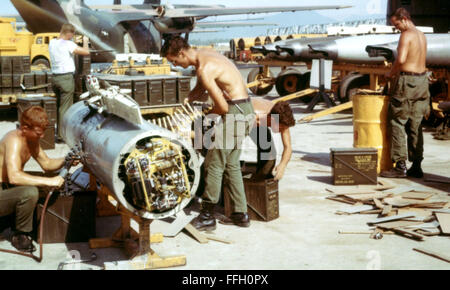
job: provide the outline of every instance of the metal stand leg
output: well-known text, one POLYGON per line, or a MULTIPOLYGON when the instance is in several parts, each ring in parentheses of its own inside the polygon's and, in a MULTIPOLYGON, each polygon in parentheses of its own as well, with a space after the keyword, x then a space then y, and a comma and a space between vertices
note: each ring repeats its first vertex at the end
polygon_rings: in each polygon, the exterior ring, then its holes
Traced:
POLYGON ((307 112, 311 112, 314 108, 320 101, 324 101, 328 107, 331 107, 336 105, 336 103, 330 98, 328 93, 325 92, 325 61, 322 57, 319 61, 320 61, 319 70, 319 79, 320 83, 319 87, 319 91, 316 96, 312 99, 308 105, 307 110, 307 112))

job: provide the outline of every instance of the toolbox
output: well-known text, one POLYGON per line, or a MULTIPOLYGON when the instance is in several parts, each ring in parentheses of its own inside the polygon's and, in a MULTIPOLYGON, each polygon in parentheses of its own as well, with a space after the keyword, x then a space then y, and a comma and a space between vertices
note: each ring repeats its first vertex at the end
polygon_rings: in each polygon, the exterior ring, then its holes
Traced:
MULTIPOLYGON (((247 202, 247 211, 251 220, 265 221, 267 222, 275 219, 279 217, 279 202, 278 181, 273 179, 261 179, 243 178, 245 191, 247 202)), ((230 216, 233 212, 234 206, 229 194, 224 194, 224 211, 226 216, 230 216)))
POLYGON ((330 148, 330 155, 332 167, 333 185, 352 185, 373 184, 377 184, 377 170, 378 154, 377 149, 373 148, 330 148))
MULTIPOLYGON (((65 243, 88 242, 90 238, 95 238, 96 234, 96 201, 97 195, 95 191, 87 191, 85 192, 77 192, 70 196, 61 196, 57 193, 50 198, 45 217, 43 227, 43 243, 65 243)), ((35 225, 35 238, 37 238, 38 227, 45 199, 43 197, 39 199, 36 210, 35 225)))

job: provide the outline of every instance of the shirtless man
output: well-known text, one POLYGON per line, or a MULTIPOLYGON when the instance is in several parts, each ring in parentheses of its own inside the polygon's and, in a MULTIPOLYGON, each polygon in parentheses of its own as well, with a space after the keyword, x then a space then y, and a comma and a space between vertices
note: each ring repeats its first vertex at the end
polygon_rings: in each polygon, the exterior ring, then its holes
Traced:
POLYGON ((186 68, 192 65, 196 67, 197 84, 189 95, 188 102, 196 101, 203 96, 206 91, 214 103, 211 113, 219 114, 222 118, 221 129, 216 128, 215 147, 209 149, 204 161, 205 171, 205 191, 202 197, 202 207, 200 215, 191 223, 199 230, 212 230, 216 228, 216 223, 213 213, 214 206, 219 200, 222 187, 222 178, 224 178, 224 191, 229 194, 234 204, 234 211, 230 218, 229 224, 233 224, 244 227, 248 227, 250 223, 247 213, 247 205, 240 164, 240 146, 243 139, 249 132, 250 124, 254 118, 254 113, 252 105, 249 99, 246 86, 239 71, 231 61, 222 55, 210 49, 198 49, 191 48, 185 39, 178 36, 166 39, 160 53, 175 65, 186 68))
POLYGON ((26 162, 32 157, 37 161, 44 171, 55 171, 61 168, 64 164, 64 158, 50 159, 40 146, 39 141, 44 135, 44 131, 48 124, 48 118, 43 108, 38 106, 33 106, 23 112, 20 119, 20 128, 9 132, 0 141, 0 216, 6 216, 15 212, 15 231, 13 232, 12 245, 19 250, 24 251, 30 251, 34 250, 33 244, 29 234, 32 230, 33 218, 33 214, 38 198, 38 190, 37 186, 45 186, 59 188, 65 180, 59 176, 49 178, 45 177, 35 176, 25 173, 23 169, 26 162))
POLYGON ((395 163, 395 167, 389 171, 382 172, 380 176, 392 178, 403 178, 408 176, 420 178, 424 176, 421 167, 421 162, 423 159, 423 137, 421 123, 424 115, 429 113, 429 102, 428 79, 426 73, 426 60, 427 44, 426 39, 423 33, 417 29, 411 20, 409 13, 403 8, 398 8, 391 17, 391 23, 402 32, 401 34, 397 50, 398 56, 393 65, 391 71, 387 76, 389 78, 395 78, 396 82, 390 99, 389 114, 392 138, 391 143, 391 159, 395 163), (406 162, 407 157, 412 162, 412 166, 407 171, 406 162), (407 146, 405 140, 405 132, 407 136, 407 146))
POLYGON ((285 169, 291 157, 292 151, 290 131, 289 128, 295 125, 295 120, 291 108, 287 102, 279 102, 275 104, 268 100, 252 98, 251 102, 254 108, 256 116, 256 126, 253 130, 250 135, 257 145, 258 149, 258 159, 257 166, 259 169, 254 178, 263 179, 270 177, 274 177, 275 180, 279 180, 283 177, 285 169), (276 160, 276 154, 269 128, 270 127, 274 133, 281 133, 282 142, 284 147, 281 160, 279 165, 275 166, 276 160))

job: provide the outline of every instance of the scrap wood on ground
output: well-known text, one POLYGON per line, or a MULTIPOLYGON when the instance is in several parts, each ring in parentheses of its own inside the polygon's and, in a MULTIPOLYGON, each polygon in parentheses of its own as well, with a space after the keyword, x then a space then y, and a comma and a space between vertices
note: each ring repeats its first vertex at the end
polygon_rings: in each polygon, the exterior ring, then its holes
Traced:
MULTIPOLYGON (((373 228, 366 230, 352 231, 355 233, 370 233, 370 237, 377 239, 382 238, 382 234, 391 233, 418 241, 422 241, 429 237, 439 235, 450 235, 450 198, 439 194, 439 192, 426 189, 420 189, 403 185, 397 186, 384 182, 380 185, 366 186, 349 186, 334 188, 326 188, 327 191, 334 194, 326 197, 327 199, 348 204, 335 213, 341 215, 366 214, 378 214, 378 217, 366 223, 373 228)), ((352 232, 347 232, 340 230, 340 234, 352 232)))

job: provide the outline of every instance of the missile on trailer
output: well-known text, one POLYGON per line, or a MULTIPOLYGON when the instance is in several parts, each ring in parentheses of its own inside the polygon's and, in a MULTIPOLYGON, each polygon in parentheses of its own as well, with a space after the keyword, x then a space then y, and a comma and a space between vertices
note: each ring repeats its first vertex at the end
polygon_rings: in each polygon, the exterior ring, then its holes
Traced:
POLYGON ((365 49, 367 45, 374 45, 384 43, 394 42, 399 40, 400 34, 390 34, 380 35, 367 35, 346 37, 330 41, 326 41, 318 43, 313 43, 309 44, 310 54, 314 58, 323 57, 327 59, 339 62, 352 63, 381 63, 385 61, 384 57, 369 57, 365 49))
POLYGON ((336 36, 329 37, 310 38, 296 39, 291 40, 293 41, 277 44, 275 46, 277 50, 277 54, 285 58, 289 58, 285 54, 289 55, 292 61, 300 61, 309 60, 317 57, 313 54, 312 54, 310 50, 309 45, 313 44, 317 44, 325 42, 330 42, 338 39, 342 37, 336 36))
MULTIPOLYGON (((427 42, 427 50, 426 65, 430 67, 450 66, 450 34, 426 34, 427 42)), ((370 57, 382 57, 391 62, 395 61, 397 57, 397 50, 398 42, 392 42, 376 45, 370 45, 366 46, 366 51, 370 57)))
POLYGON ((62 124, 62 133, 64 141, 71 147, 78 146, 81 151, 82 163, 99 182, 108 188, 111 193, 125 209, 143 218, 150 219, 161 219, 172 215, 180 211, 188 204, 195 194, 199 183, 200 171, 200 165, 199 157, 189 142, 174 132, 160 127, 141 119, 137 104, 130 98, 111 88, 107 90, 95 90, 101 95, 93 96, 85 101, 78 102, 71 106, 65 114, 62 124), (129 116, 135 114, 134 118, 129 116))

